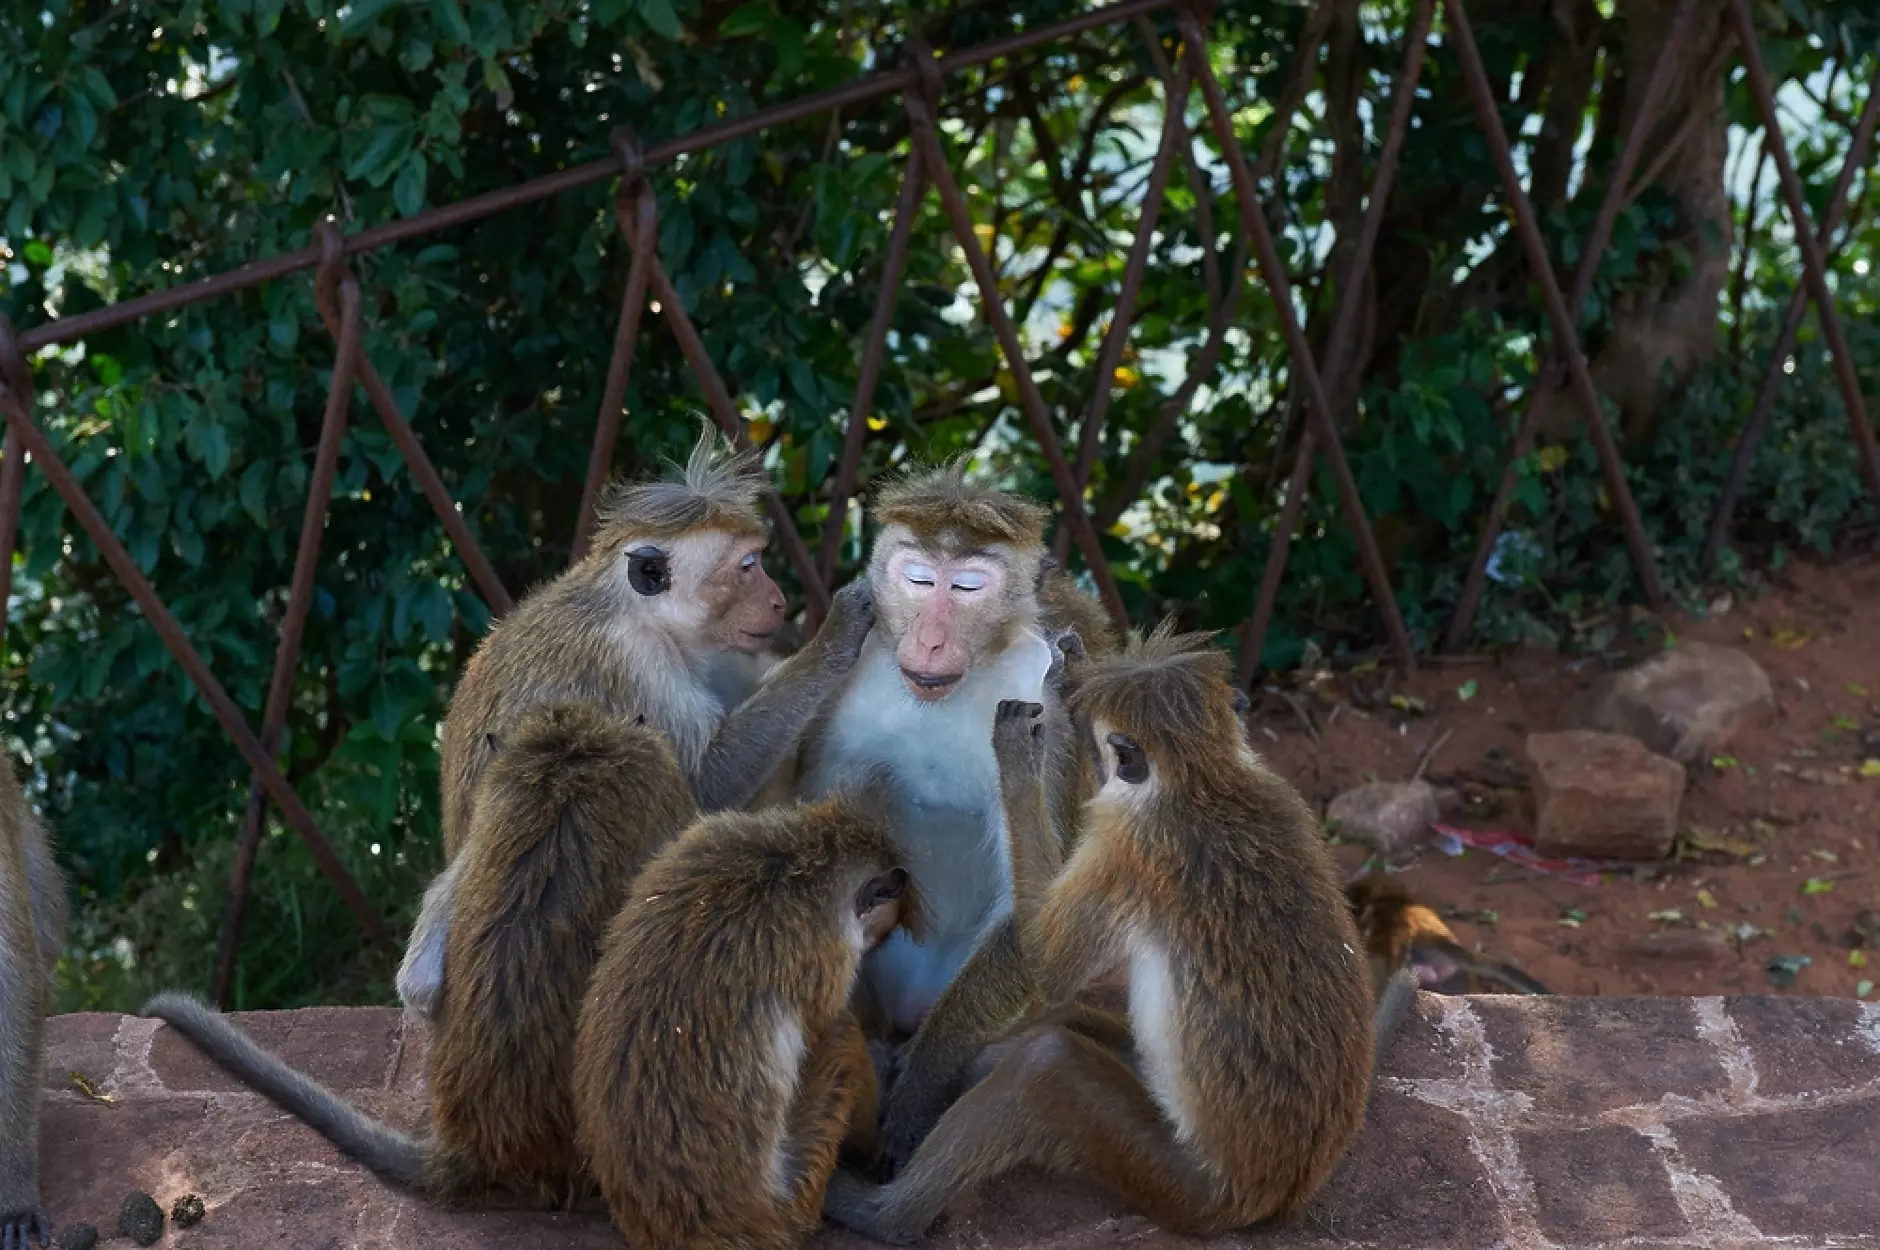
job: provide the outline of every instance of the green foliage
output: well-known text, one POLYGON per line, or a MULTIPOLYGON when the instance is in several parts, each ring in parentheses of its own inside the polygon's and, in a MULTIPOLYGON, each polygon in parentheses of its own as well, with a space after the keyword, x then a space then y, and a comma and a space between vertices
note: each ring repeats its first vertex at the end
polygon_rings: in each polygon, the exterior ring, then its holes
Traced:
MULTIPOLYGON (((891 65, 912 30, 948 50, 1081 12, 1070 0, 958 7, 714 0, 356 0, 160 0, 132 6, 53 0, 0 34, 0 308, 25 328, 302 248, 329 212, 350 233, 598 159, 623 123, 649 145, 891 65)), ((160 985, 206 986, 250 781, 238 754, 42 477, 29 474, 7 634, 9 742, 34 760, 31 788, 58 830, 79 901, 64 1003, 122 1009, 160 985)), ((252 724, 264 704, 333 354, 304 273, 113 329, 35 359, 36 417, 252 724)), ((364 344, 512 593, 564 566, 626 269, 609 186, 597 185, 352 259, 367 309, 364 344)), ((1441 631, 1550 336, 1511 238, 1450 48, 1433 46, 1379 252, 1374 344, 1353 377, 1347 449, 1418 638, 1441 631)), ((907 147, 905 116, 891 97, 654 164, 661 257, 811 545, 822 527, 907 147)), ((436 724, 490 615, 382 424, 355 394, 280 758, 347 868, 397 929, 438 864, 436 724)), ((1133 463, 1204 341, 1239 238, 1236 200, 1197 98, 1187 106, 1203 183, 1176 167, 1099 447, 1092 502, 1112 506, 1104 545, 1138 621, 1175 608, 1193 624, 1230 629, 1243 619, 1270 545, 1297 424, 1284 339, 1255 274, 1226 324, 1219 363, 1152 459, 1133 463)), ((1163 89, 1137 30, 1125 23, 950 80, 942 131, 1060 434, 1074 446, 1162 124, 1163 89)), ((1055 493, 938 202, 930 194, 920 212, 862 466, 864 482, 905 461, 968 454, 999 482, 1049 499, 1055 493)), ((1524 459, 1506 544, 1477 625, 1485 645, 1549 636, 1594 646, 1635 589, 1590 450, 1571 432, 1524 459)), ((1782 236, 1762 230, 1747 269, 1739 348, 1698 369, 1628 452, 1633 489, 1681 597, 1701 602, 1694 556, 1796 266, 1782 236)), ((1336 163, 1326 156, 1333 104, 1314 92, 1292 125, 1269 214, 1318 343, 1340 296, 1333 243, 1374 167, 1408 3, 1367 4, 1347 72, 1370 105, 1336 163)), ((1727 577, 1748 579, 1765 553, 1825 549, 1873 514, 1860 495, 1840 403, 1810 323, 1745 502, 1727 577)), ((296 838, 273 819, 260 849, 234 999, 248 1007, 388 997, 393 960, 371 950, 296 838)), ((1317 471, 1263 661, 1288 664, 1311 638, 1332 654, 1374 648, 1378 631, 1329 477, 1317 471)), ((1266 144, 1308 8, 1272 0, 1219 4, 1210 48, 1246 151, 1266 144)), ((1656 189, 1622 213, 1581 323, 1598 353, 1623 308, 1691 281, 1700 235, 1656 189)), ((639 473, 684 450, 703 399, 664 328, 645 319, 615 470, 639 473)), ((1780 73, 1811 73, 1873 38, 1860 4, 1769 7, 1764 52, 1780 73)), ((1538 5, 1478 30, 1512 131, 1531 121, 1511 85, 1553 47, 1554 25, 1538 5)), ((1865 222, 1836 259, 1846 321, 1863 369, 1880 357, 1864 263, 1880 239, 1865 222)), ((1592 177, 1574 195, 1537 206, 1558 266, 1570 272, 1602 189, 1592 177)), ((1825 203, 1846 135, 1833 119, 1793 138, 1811 206, 1825 203)), ((1838 113, 1857 111, 1865 61, 1839 76, 1838 113)), ((1724 107, 1753 126, 1754 107, 1736 84, 1724 107)), ((847 534, 844 577, 858 565, 865 535, 847 534)))

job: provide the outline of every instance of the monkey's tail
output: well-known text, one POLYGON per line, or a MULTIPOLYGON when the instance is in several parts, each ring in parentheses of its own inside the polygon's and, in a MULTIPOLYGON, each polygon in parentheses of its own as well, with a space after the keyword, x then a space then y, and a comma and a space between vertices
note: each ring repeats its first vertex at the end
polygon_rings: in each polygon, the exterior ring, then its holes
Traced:
POLYGON ((139 1014, 164 1020, 222 1066, 321 1133, 347 1154, 387 1180, 415 1189, 425 1189, 428 1144, 396 1131, 364 1114, 322 1084, 288 1065, 247 1036, 220 1014, 193 997, 178 993, 161 993, 145 1004, 139 1014))
POLYGON ((1417 975, 1411 967, 1400 967, 1389 979, 1375 1005, 1373 1016, 1373 1073, 1380 1067, 1393 1042, 1408 1008, 1414 1000, 1419 984, 1417 975))

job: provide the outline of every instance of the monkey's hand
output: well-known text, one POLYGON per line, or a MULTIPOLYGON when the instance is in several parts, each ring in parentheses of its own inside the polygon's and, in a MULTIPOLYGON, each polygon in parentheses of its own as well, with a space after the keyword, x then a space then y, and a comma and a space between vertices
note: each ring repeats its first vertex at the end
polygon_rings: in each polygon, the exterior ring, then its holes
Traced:
POLYGON ((0 1250, 28 1250, 36 1233, 39 1247, 51 1245, 53 1227, 51 1223, 35 1204, 21 1211, 0 1215, 0 1250))
POLYGON ((821 662, 830 672, 845 673, 852 668, 875 621, 875 607, 870 586, 865 577, 845 586, 833 596, 830 611, 815 640, 821 662))
POLYGON ((1051 660, 1044 679, 1044 689, 1062 694, 1066 686, 1067 675, 1074 684, 1077 669, 1088 662, 1088 654, 1083 641, 1074 626, 1067 626, 1046 639, 1051 651, 1051 660))
POLYGON ((1034 784, 1043 776, 1046 754, 1042 704, 1016 700, 1003 700, 997 706, 993 731, 993 745, 1002 783, 1008 786, 1018 783, 1034 784))

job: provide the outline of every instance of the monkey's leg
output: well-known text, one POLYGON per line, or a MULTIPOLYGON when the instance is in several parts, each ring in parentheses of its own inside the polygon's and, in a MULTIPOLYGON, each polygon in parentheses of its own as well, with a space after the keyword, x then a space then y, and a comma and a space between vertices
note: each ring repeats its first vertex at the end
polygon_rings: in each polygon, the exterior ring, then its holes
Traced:
POLYGON ((1170 1230, 1205 1237, 1235 1223, 1217 1204, 1212 1183, 1175 1138, 1162 1113, 1131 1069, 1113 1053, 1085 1036, 1053 1025, 1028 1032, 994 1072, 950 1108, 900 1176, 886 1187, 875 1187, 849 1173, 838 1173, 830 1183, 823 1213, 836 1223, 877 1240, 906 1244, 923 1234, 954 1199, 1019 1166, 1034 1165, 1060 1175, 1085 1177, 1102 1185, 1135 1210, 1170 1230))
POLYGON ((398 994, 407 1009, 428 1022, 434 1021, 443 984, 450 920, 455 909, 458 885, 467 857, 459 854, 427 887, 395 983, 398 994))
POLYGON ((24 848, 0 846, 0 967, 0 1127, 0 1246, 7 1250, 25 1250, 35 1235, 42 1246, 50 1242, 52 1226, 40 1210, 38 1183, 39 1120, 47 981, 35 928, 28 863, 24 848))
POLYGON ((873 1064, 858 1022, 846 1011, 834 1021, 805 1063, 803 1078, 785 1124, 785 1147, 795 1173, 790 1193, 780 1204, 777 1215, 784 1230, 798 1242, 819 1224, 823 1197, 843 1146, 857 1140, 870 1141, 874 1136, 875 1078, 873 1064), (857 1135, 864 1117, 868 1127, 857 1135))
MULTIPOLYGON (((861 1067, 852 1075, 854 1090, 847 1131, 841 1147, 841 1157, 857 1166, 873 1167, 880 1152, 880 1082, 874 1054, 868 1047, 865 1034, 856 1022, 855 1032, 860 1048, 861 1067)), ((845 1056, 845 1061, 854 1062, 853 1056, 845 1056)))
MULTIPOLYGON (((1119 1014, 1082 1003, 1076 1003, 1042 1023, 1059 1025, 1094 1041, 1135 1068, 1135 1043, 1129 1021, 1119 1014)), ((969 1066, 963 1085, 970 1087, 981 1082, 1023 1041, 1025 1034, 1021 1033, 990 1044, 982 1049, 969 1066)))
POLYGON ((890 1177, 908 1160, 939 1119, 984 1047, 1006 1036, 1021 1021, 1032 998, 1033 982, 1020 953, 1015 921, 1008 917, 983 939, 942 994, 903 1051, 895 1080, 888 1094, 882 1136, 882 1171, 890 1177))

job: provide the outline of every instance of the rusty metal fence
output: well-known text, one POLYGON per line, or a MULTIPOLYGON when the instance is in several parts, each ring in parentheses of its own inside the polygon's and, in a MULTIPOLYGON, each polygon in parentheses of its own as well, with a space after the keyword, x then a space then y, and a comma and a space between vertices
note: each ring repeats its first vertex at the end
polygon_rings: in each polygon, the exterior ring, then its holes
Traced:
MULTIPOLYGON (((657 210, 645 172, 650 165, 860 102, 900 94, 912 137, 819 549, 813 553, 774 490, 764 500, 813 622, 824 613, 917 211, 929 187, 937 193, 1014 381, 1020 408, 1052 474, 1064 519, 1058 542, 1075 541, 1109 614, 1124 623, 1126 611, 1085 498, 1112 389, 1099 383, 1082 418, 1072 459, 1034 380, 936 123, 946 77, 1110 23, 1135 22, 1166 92, 1165 121, 1113 315, 1100 348, 1096 378, 1110 379, 1121 359, 1174 161, 1179 156, 1197 190, 1198 212, 1211 212, 1185 118, 1191 91, 1198 85, 1208 124, 1228 166, 1243 232, 1219 311, 1231 315, 1243 285, 1249 244, 1288 350, 1291 383, 1306 412, 1270 554, 1240 639, 1240 682, 1254 674, 1316 458, 1325 459, 1396 665, 1413 671, 1418 661, 1339 435, 1338 420, 1323 379, 1344 375, 1356 338, 1358 300, 1389 198, 1436 15, 1437 0, 1417 0, 1367 205, 1321 358, 1314 359, 1263 205, 1261 186, 1274 150, 1251 162, 1235 140, 1231 111, 1207 57, 1205 8, 1178 0, 1124 0, 1048 26, 938 56, 916 40, 897 69, 644 147, 627 130, 616 131, 612 156, 346 236, 327 219, 304 249, 19 332, 0 315, 0 403, 9 433, 0 478, 0 604, 9 593, 26 463, 37 464, 233 740, 253 776, 217 958, 214 999, 226 1000, 268 802, 274 803, 374 943, 396 942, 276 763, 354 383, 362 387, 494 617, 514 604, 374 363, 361 351, 362 296, 347 259, 615 178, 615 215, 630 262, 583 491, 572 556, 579 560, 592 537, 594 503, 610 469, 644 307, 650 298, 673 334, 718 426, 740 446, 749 443, 742 419, 656 253, 657 210), (34 420, 30 355, 150 316, 310 270, 315 270, 316 307, 337 348, 280 638, 257 734, 34 420), (1181 53, 1171 66, 1148 15, 1173 9, 1181 53)), ((1671 48, 1693 20, 1696 0, 1681 0, 1564 295, 1512 154, 1462 0, 1443 0, 1445 43, 1454 51, 1553 334, 1551 350, 1513 440, 1443 647, 1453 651, 1466 637, 1518 478, 1518 463, 1534 446, 1544 396, 1566 380, 1591 436, 1647 603, 1660 608, 1666 594, 1576 333, 1580 312, 1618 216, 1656 174, 1632 179, 1666 85, 1671 48)), ((1880 75, 1875 78, 1832 199, 1813 233, 1744 0, 1729 0, 1734 39, 1762 118, 1802 257, 1806 282, 1794 291, 1758 402, 1745 424, 1706 554, 1720 549, 1772 409, 1782 364, 1810 300, 1818 311, 1870 493, 1880 503, 1880 457, 1825 277, 1825 260, 1880 114, 1880 75)), ((1175 399, 1185 404, 1221 354, 1218 330, 1195 356, 1175 399)), ((1283 101, 1273 129, 1283 137, 1300 101, 1283 101)), ((1112 497, 1099 510, 1108 523, 1131 501, 1112 497)))

